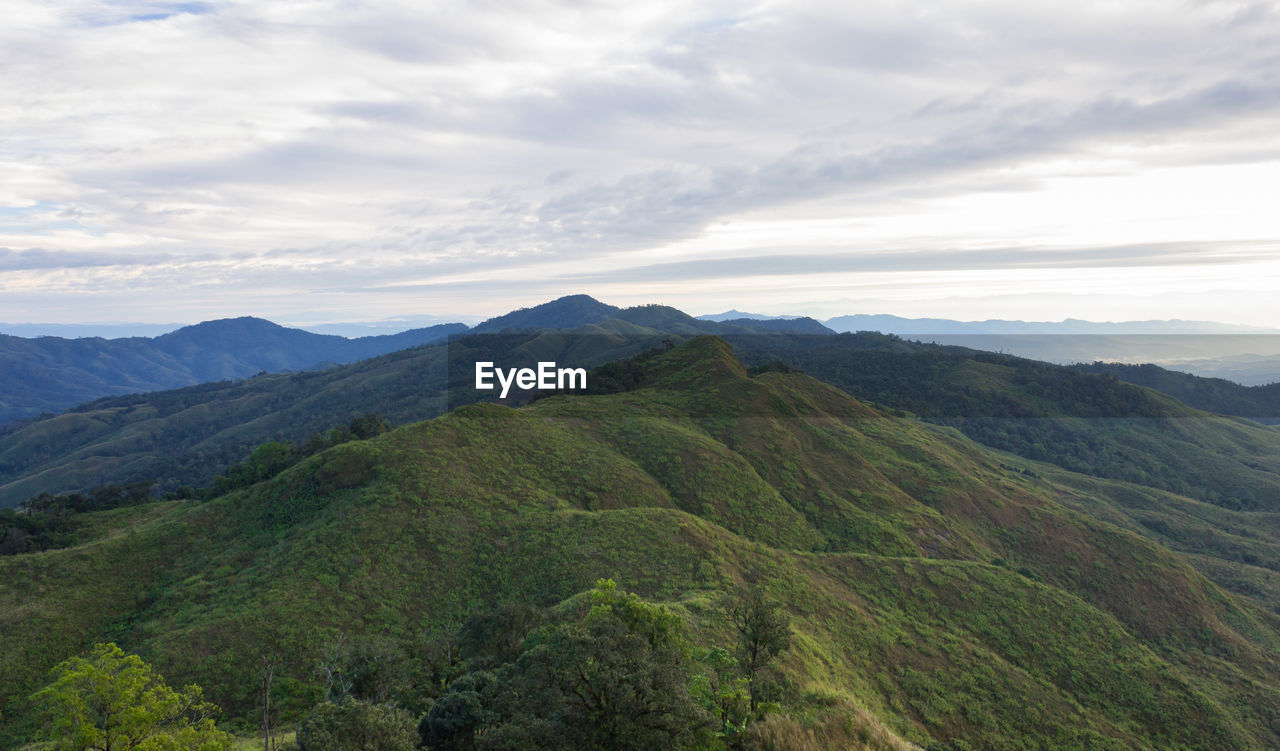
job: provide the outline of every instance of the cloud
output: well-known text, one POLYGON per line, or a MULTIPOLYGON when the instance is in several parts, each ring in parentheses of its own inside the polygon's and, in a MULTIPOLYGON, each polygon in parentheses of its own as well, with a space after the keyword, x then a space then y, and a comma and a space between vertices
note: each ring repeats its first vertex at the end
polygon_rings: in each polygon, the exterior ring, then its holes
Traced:
POLYGON ((39 248, 19 250, 0 248, 0 272, 30 270, 71 269, 80 269, 119 266, 152 266, 172 262, 172 256, 161 256, 141 257, 129 255, 111 255, 100 253, 77 253, 39 248))
MULTIPOLYGON (((1105 269, 1128 267, 1195 266, 1238 263, 1274 256, 1277 250, 1274 244, 1247 248, 1236 244, 1165 243, 1153 245, 1118 246, 1062 249, 1023 247, 970 250, 884 252, 868 252, 843 255, 821 254, 797 254, 749 256, 656 264, 625 269, 626 278, 635 281, 714 279, 753 276, 769 277, 870 272, 937 271, 1078 268, 1105 269)), ((597 282, 617 276, 616 272, 567 273, 561 278, 573 282, 597 282)))
MULTIPOLYGON (((833 241, 800 237, 751 250, 740 264, 706 245, 717 227, 763 217, 777 223, 826 217, 877 224, 889 217, 914 217, 920 228, 941 227, 939 209, 980 194, 1056 201, 1062 179, 1087 173, 1105 178, 1157 180, 1162 170, 1220 164, 1263 165, 1280 155, 1272 125, 1280 100, 1280 16, 1270 3, 1195 3, 1176 9, 1155 0, 1091 6, 1031 4, 1009 0, 924 5, 904 2, 580 3, 540 0, 511 3, 316 2, 295 4, 222 0, 196 3, 16 0, 0 33, 0 133, 0 206, 58 206, 67 215, 3 214, 6 245, 6 270, 91 269, 142 264, 171 270, 170 282, 206 289, 199 275, 215 259, 222 278, 267 295, 312 288, 318 274, 353 273, 371 290, 416 273, 448 278, 519 268, 540 285, 609 278, 609 268, 632 269, 655 284, 667 273, 731 280, 743 268, 829 268, 833 241), (686 258, 664 256, 673 245, 688 248, 686 258), (556 265, 578 263, 575 277, 556 265)), ((1186 266, 1188 254, 1158 206, 1138 206, 1109 242, 1064 238, 1056 227, 1005 230, 998 201, 990 201, 988 242, 1008 250, 957 255, 974 237, 918 237, 906 229, 879 247, 851 233, 846 246, 914 249, 898 257, 885 251, 839 262, 851 272, 884 268, 926 271, 983 267, 1003 256, 1011 268, 1041 268, 1053 246, 1053 264, 1116 268, 1115 259, 1089 250, 1106 247, 1149 267, 1186 266)), ((1237 241, 1223 183, 1203 184, 1205 249, 1237 241)), ((1104 223, 1092 214, 1073 217, 1080 227, 1104 223)), ((101 274, 90 286, 109 289, 116 277, 101 274)))

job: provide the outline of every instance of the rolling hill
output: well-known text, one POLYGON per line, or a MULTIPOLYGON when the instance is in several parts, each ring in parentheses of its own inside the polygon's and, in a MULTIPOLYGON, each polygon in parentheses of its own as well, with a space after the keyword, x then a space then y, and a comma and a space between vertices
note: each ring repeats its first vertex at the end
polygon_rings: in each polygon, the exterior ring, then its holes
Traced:
MULTIPOLYGON (((726 337, 748 365, 762 367, 774 362, 809 373, 862 399, 958 429, 988 446, 1099 478, 1135 482, 1233 509, 1272 510, 1280 504, 1280 446, 1275 432, 1252 422, 1205 413, 1160 393, 1101 374, 964 348, 922 344, 880 334, 795 334, 818 324, 807 320, 715 322, 697 319, 664 305, 617 309, 576 296, 515 313, 495 326, 508 333, 473 335, 323 371, 261 376, 242 382, 207 384, 182 390, 111 398, 83 405, 58 416, 8 428, 0 433, 0 505, 13 505, 40 492, 66 492, 104 483, 156 482, 160 492, 204 485, 266 440, 298 442, 372 412, 398 425, 427 418, 486 396, 468 387, 469 373, 454 361, 474 348, 489 352, 493 359, 553 360, 590 367, 672 340, 709 333, 726 337), (538 330, 536 322, 570 320, 585 309, 587 317, 609 316, 569 330, 538 330)), ((1246 393, 1256 400, 1266 389, 1236 389, 1233 398, 1202 402, 1208 408, 1236 414, 1246 393)), ((1212 381, 1194 380, 1197 390, 1213 386, 1212 381)))
POLYGON ((836 386, 861 399, 908 412, 935 423, 952 426, 988 446, 1085 474, 1154 486, 1232 508, 1274 510, 1280 507, 1280 434, 1253 421, 1195 410, 1167 395, 1107 376, 1021 358, 961 348, 919 344, 884 335, 866 333, 815 337, 728 337, 750 366, 779 361, 836 386))
MULTIPOLYGON (((205 503, 173 500, 90 515, 74 546, 0 559, 0 695, 7 738, 22 738, 33 726, 21 700, 56 661, 108 637, 143 655, 174 681, 196 681, 235 718, 251 722, 262 655, 282 655, 280 707, 296 715, 319 696, 313 665, 339 636, 368 633, 408 641, 506 601, 554 609, 608 576, 678 615, 701 645, 728 638, 711 603, 748 576, 763 581, 790 616, 793 645, 783 659, 787 687, 780 710, 798 718, 836 712, 853 729, 869 722, 923 748, 1052 749, 1258 749, 1280 745, 1280 620, 1251 597, 1229 593, 1203 576, 1144 524, 1167 512, 1166 534, 1221 528, 1241 536, 1275 526, 1277 514, 1229 510, 1121 481, 1101 480, 985 448, 955 431, 877 408, 803 374, 745 369, 722 339, 699 336, 674 349, 632 360, 630 381, 605 395, 548 397, 519 408, 483 403, 322 452, 268 480, 205 503)), ((1195 554, 1228 565, 1212 548, 1195 554)))
MULTIPOLYGON (((766 323, 762 328, 752 321, 721 324, 697 320, 669 306, 645 306, 620 310, 581 296, 564 298, 487 321, 465 335, 333 368, 286 373, 261 373, 247 380, 211 382, 181 389, 109 397, 85 403, 63 413, 0 427, 0 506, 12 506, 38 493, 71 491, 105 483, 156 482, 161 493, 186 485, 206 486, 229 465, 244 458, 253 447, 267 441, 302 442, 315 433, 343 425, 362 414, 375 413, 397 424, 426 419, 483 396, 466 387, 471 374, 449 364, 475 347, 491 353, 490 359, 519 359, 527 365, 544 359, 589 367, 658 345, 664 338, 703 334, 777 335, 766 323), (559 321, 579 321, 579 315, 593 320, 566 332, 545 327, 559 321), (595 319, 600 311, 611 317, 595 319)), ((179 331, 163 344, 191 363, 205 362, 191 336, 179 331)), ((241 336, 241 326, 219 325, 222 343, 253 342, 254 336, 241 336)), ((279 336, 306 342, 316 335, 280 328, 279 336)), ((271 338, 263 338, 263 347, 275 346, 271 338)), ((249 329, 261 327, 257 322, 245 322, 249 329)), ((344 340, 354 347, 365 340, 344 340)), ((395 337, 376 337, 379 343, 395 337)))

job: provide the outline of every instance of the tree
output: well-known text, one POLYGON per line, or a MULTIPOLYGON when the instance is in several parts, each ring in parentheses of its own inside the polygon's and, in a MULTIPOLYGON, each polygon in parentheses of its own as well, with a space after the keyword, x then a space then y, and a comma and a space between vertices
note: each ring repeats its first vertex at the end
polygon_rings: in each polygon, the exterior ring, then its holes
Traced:
POLYGON ((262 693, 263 699, 263 718, 262 723, 264 742, 264 751, 271 751, 271 725, 270 721, 271 699, 271 687, 274 680, 276 666, 278 661, 276 657, 264 654, 262 658, 263 668, 262 693))
POLYGON ((515 664, 512 678, 503 687, 498 701, 508 720, 479 738, 481 748, 588 749, 618 751, 659 751, 686 746, 709 719, 687 691, 688 671, 677 651, 666 645, 655 647, 616 618, 559 625, 532 639, 536 642, 515 664))
POLYGON ((348 431, 357 439, 362 440, 374 437, 388 431, 390 427, 385 420, 375 413, 369 413, 352 419, 348 431))
POLYGON ((411 688, 409 660, 402 646, 389 637, 360 635, 353 640, 343 638, 329 647, 319 669, 326 680, 326 701, 337 703, 349 696, 377 704, 403 699, 411 688))
POLYGON ((741 734, 751 720, 747 679, 742 675, 738 661, 729 650, 718 646, 694 650, 694 657, 701 670, 690 679, 690 692, 716 719, 719 726, 718 735, 727 739, 741 734))
POLYGON ((737 658, 747 682, 751 714, 756 714, 762 691, 762 679, 766 670, 777 656, 789 647, 791 638, 789 621, 778 605, 769 601, 758 582, 741 589, 728 607, 728 617, 738 633, 737 658))
POLYGON ((505 720, 475 738, 478 747, 489 749, 525 748, 626 751, 655 751, 686 747, 711 728, 709 715, 688 692, 690 658, 681 634, 679 618, 662 607, 645 602, 637 596, 619 591, 611 580, 601 580, 589 596, 590 610, 584 618, 539 629, 528 637, 524 653, 510 667, 510 674, 496 690, 498 710, 505 720))
POLYGON ((202 690, 193 684, 175 692, 137 655, 126 654, 116 644, 97 644, 88 658, 74 657, 56 667, 54 681, 31 697, 43 707, 47 717, 46 730, 54 750, 63 751, 222 751, 229 748, 234 737, 215 728, 212 717, 218 711, 215 706, 202 700, 202 690))
POLYGON ((347 698, 339 702, 321 702, 300 724, 296 735, 299 751, 413 751, 417 741, 417 731, 413 717, 408 712, 390 704, 377 704, 353 698, 347 698))
POLYGON ((441 751, 472 751, 475 747, 475 735, 477 731, 496 721, 499 717, 490 708, 498 683, 497 675, 490 671, 476 671, 462 676, 450 684, 447 691, 436 700, 419 724, 419 736, 424 747, 441 751))

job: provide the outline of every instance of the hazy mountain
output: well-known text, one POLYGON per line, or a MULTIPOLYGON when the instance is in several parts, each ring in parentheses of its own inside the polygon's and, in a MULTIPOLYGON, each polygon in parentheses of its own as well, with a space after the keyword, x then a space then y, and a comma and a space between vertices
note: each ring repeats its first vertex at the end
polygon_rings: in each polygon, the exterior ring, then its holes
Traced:
POLYGON ((108 338, 144 337, 157 336, 177 329, 185 325, 180 323, 162 324, 140 323, 86 323, 68 324, 46 323, 0 323, 0 335, 5 335, 28 338, 51 336, 65 338, 99 337, 108 338))
POLYGON ((1259 327, 1199 321, 1171 320, 1157 320, 1114 322, 1096 322, 1068 318, 1060 322, 1032 322, 1013 320, 960 321, 932 318, 906 318, 890 315, 871 315, 859 314, 834 317, 824 323, 837 332, 876 331, 882 333, 904 335, 962 334, 979 335, 1169 335, 1280 334, 1280 330, 1259 327))
POLYGON ((742 319, 746 319, 759 321, 766 320, 782 320, 800 317, 798 316, 774 316, 740 311, 732 309, 723 313, 696 316, 700 319, 721 322, 742 319))
POLYGON ((1254 353, 1228 355, 1212 359, 1203 358, 1186 360, 1173 358, 1163 360, 1159 363, 1168 369, 1181 371, 1209 378, 1226 379, 1245 386, 1256 386, 1272 384, 1280 382, 1280 355, 1263 355, 1254 353))
POLYGON ((1153 363, 1206 376, 1226 377, 1249 385, 1280 381, 1280 330, 1211 322, 1174 320, 1164 321, 1096 322, 1069 319, 1059 322, 1031 322, 996 320, 963 322, 943 319, 911 319, 885 315, 858 315, 833 318, 825 323, 836 331, 876 331, 921 341, 1010 354, 1061 364, 1115 361, 1134 364, 1153 363))
MULTIPOLYGON (((294 722, 324 695, 316 667, 338 643, 375 644, 367 658, 402 672, 393 700, 420 709, 470 670, 494 669, 494 662, 458 666, 435 659, 490 633, 531 650, 555 648, 535 627, 590 608, 592 583, 606 576, 677 617, 693 656, 737 644, 720 603, 743 580, 757 581, 785 611, 792 645, 780 661, 771 732, 818 748, 812 729, 843 729, 839 748, 1047 748, 1245 750, 1280 747, 1280 623, 1267 606, 1280 588, 1280 515, 1230 511, 1137 483, 1102 480, 986 449, 955 432, 881 410, 803 374, 745 370, 722 340, 702 336, 674 349, 610 366, 630 378, 611 394, 551 397, 517 409, 489 403, 323 451, 259 482, 207 502, 172 501, 84 515, 63 549, 0 557, 1 738, 19 746, 39 724, 24 698, 45 682, 52 665, 108 638, 144 655, 173 684, 195 683, 246 728, 261 716, 262 654, 276 657, 276 722, 294 722), (501 620, 502 612, 532 612, 524 621, 501 620), (1232 593, 1199 572, 1236 584, 1232 593), (448 641, 461 623, 469 641, 448 641)), ((707 686, 723 676, 709 659, 688 663, 707 686)), ((1073 373, 1085 383, 1115 381, 1073 373)))
POLYGON ((293 328, 297 328, 319 334, 335 335, 350 338, 395 334, 411 330, 449 323, 463 322, 471 325, 478 322, 468 317, 458 316, 412 315, 369 321, 307 323, 294 323, 286 321, 281 324, 293 328))
POLYGON ((837 333, 816 320, 808 317, 752 319, 747 318, 727 319, 720 322, 724 325, 731 326, 737 325, 748 326, 755 329, 764 331, 809 334, 832 334, 837 333))
POLYGON ((1066 334, 998 335, 960 334, 956 335, 917 335, 910 337, 918 340, 1011 354, 1061 364, 1086 363, 1108 361, 1134 364, 1151 363, 1208 376, 1236 377, 1232 380, 1245 379, 1254 384, 1275 382, 1280 379, 1280 335, 1254 334, 1176 334, 1088 335, 1066 334))
POLYGON ((289 329, 258 318, 236 318, 195 324, 153 338, 135 337, 120 339, 43 337, 31 339, 0 335, 0 424, 48 412, 54 412, 102 396, 169 389, 209 381, 244 378, 263 371, 302 370, 318 366, 350 362, 435 341, 467 329, 463 324, 446 324, 389 335, 349 339, 289 329))

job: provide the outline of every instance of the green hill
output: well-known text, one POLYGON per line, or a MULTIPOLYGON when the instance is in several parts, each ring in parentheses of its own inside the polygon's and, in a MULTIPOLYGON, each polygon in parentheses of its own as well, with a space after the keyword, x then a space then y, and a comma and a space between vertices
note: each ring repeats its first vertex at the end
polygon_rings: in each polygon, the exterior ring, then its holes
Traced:
MULTIPOLYGON (((56 662, 106 638, 143 655, 174 682, 196 681, 234 717, 252 722, 260 659, 267 652, 284 656, 278 706, 294 714, 319 697, 313 666, 340 634, 376 634, 408 641, 506 601, 556 607, 604 577, 674 609, 701 643, 721 643, 727 634, 708 603, 749 576, 762 579, 791 616, 794 645, 784 658, 785 711, 797 716, 848 708, 846 723, 874 723, 927 748, 1048 749, 1254 749, 1280 746, 1280 620, 1252 598, 1228 593, 1201 575, 1142 522, 1144 506, 1183 526, 1243 536, 1249 515, 1113 481, 1091 478, 985 449, 954 430, 890 415, 805 375, 777 372, 749 375, 722 340, 704 337, 636 363, 636 378, 613 394, 544 398, 520 409, 485 403, 325 451, 258 485, 203 503, 169 502, 96 513, 73 548, 0 558, 0 699, 10 739, 32 728, 21 702, 56 662)), ((1220 548, 1206 547, 1196 554, 1224 564, 1220 548)))
MULTIPOLYGON (((987 445, 1086 474, 1147 484, 1232 508, 1271 509, 1280 501, 1280 468, 1276 433, 1242 421, 1213 417, 1159 394, 1109 378, 1010 356, 907 342, 876 334, 812 336, 750 332, 685 316, 672 308, 645 306, 570 332, 536 332, 457 338, 455 355, 481 349, 498 358, 550 359, 592 365, 629 354, 679 334, 690 321, 702 327, 720 327, 750 365, 780 361, 832 383, 859 397, 955 427, 987 445)), ((162 492, 184 485, 205 485, 258 444, 269 440, 302 442, 309 436, 372 411, 398 424, 429 418, 482 395, 468 392, 465 373, 457 369, 450 384, 447 347, 441 343, 321 372, 260 376, 245 382, 210 384, 182 390, 100 400, 52 418, 17 427, 0 436, 0 503, 15 504, 39 492, 63 492, 106 482, 159 481, 162 492)))
MULTIPOLYGON (((254 446, 269 441, 303 442, 313 434, 348 424, 354 417, 373 412, 398 425, 438 416, 450 408, 482 398, 466 385, 471 374, 457 364, 478 351, 509 366, 544 360, 589 367, 654 347, 665 339, 705 333, 779 336, 757 322, 716 323, 696 320, 672 308, 648 306, 620 310, 584 296, 572 296, 493 319, 475 328, 482 334, 466 335, 324 370, 256 375, 245 380, 208 383, 178 389, 104 398, 79 405, 62 413, 0 427, 0 506, 13 506, 41 492, 71 492, 106 483, 154 482, 162 494, 184 486, 205 486, 234 463, 243 460, 254 446)), ((320 351, 311 339, 338 340, 352 347, 399 342, 407 348, 414 343, 401 337, 422 332, 353 340, 296 332, 261 321, 246 319, 195 326, 161 337, 178 356, 214 367, 223 360, 208 354, 250 340, 241 328, 268 327, 255 351, 280 346, 280 358, 297 355, 287 345, 301 334, 300 348, 313 354, 320 351)), ((156 385, 139 384, 133 388, 146 391, 156 385)))
POLYGON ((1217 413, 1251 418, 1266 423, 1280 423, 1280 383, 1254 386, 1246 386, 1220 378, 1208 378, 1171 370, 1151 364, 1133 365, 1129 364, 1096 362, 1071 366, 1082 372, 1107 374, 1126 382, 1151 388, 1170 395, 1195 408, 1217 413))
POLYGON ((14 505, 38 493, 72 491, 104 483, 156 482, 161 493, 185 486, 206 486, 230 465, 245 458, 254 446, 269 441, 303 442, 311 435, 346 424, 355 417, 373 412, 399 425, 436 416, 448 410, 451 391, 458 397, 480 398, 466 390, 469 373, 449 362, 487 352, 489 359, 535 360, 539 356, 593 364, 628 355, 659 343, 655 332, 619 336, 600 329, 600 335, 568 337, 539 333, 470 336, 402 351, 327 370, 262 375, 243 381, 209 383, 182 389, 101 399, 41 420, 0 429, 0 505, 14 505))
POLYGON ((728 336, 746 363, 756 365, 779 361, 838 387, 859 398, 908 412, 938 424, 951 426, 983 444, 1080 473, 1152 486, 1229 508, 1264 511, 1280 511, 1280 433, 1249 420, 1210 414, 1190 407, 1165 394, 1107 376, 996 353, 907 342, 892 336, 863 333, 813 337, 807 336, 774 337, 728 336))

